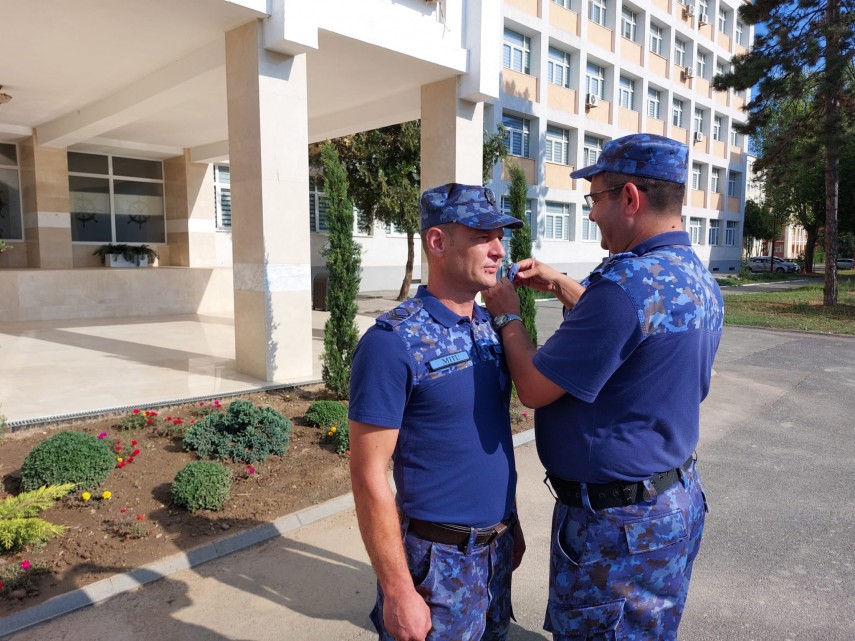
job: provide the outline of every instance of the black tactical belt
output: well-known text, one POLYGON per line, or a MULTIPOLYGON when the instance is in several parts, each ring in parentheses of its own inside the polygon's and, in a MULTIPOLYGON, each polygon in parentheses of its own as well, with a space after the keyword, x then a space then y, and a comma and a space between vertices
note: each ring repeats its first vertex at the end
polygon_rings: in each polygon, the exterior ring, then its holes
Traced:
MULTIPOLYGON (((587 491, 591 506, 594 510, 633 505, 649 499, 643 481, 634 482, 624 481, 615 481, 610 483, 600 484, 587 484, 587 491)), ((561 503, 573 507, 584 507, 580 482, 564 479, 547 473, 547 478, 557 498, 561 503)), ((682 466, 656 475, 648 479, 658 494, 673 486, 680 478, 681 470, 687 469, 694 458, 694 454, 686 460, 682 466)))
MULTIPOLYGON (((417 519, 410 519, 407 532, 427 541, 461 547, 465 546, 469 539, 471 529, 465 526, 450 524, 430 522, 417 519)), ((476 529, 475 545, 489 545, 511 529, 517 522, 516 514, 512 513, 510 517, 494 526, 488 528, 476 529)))

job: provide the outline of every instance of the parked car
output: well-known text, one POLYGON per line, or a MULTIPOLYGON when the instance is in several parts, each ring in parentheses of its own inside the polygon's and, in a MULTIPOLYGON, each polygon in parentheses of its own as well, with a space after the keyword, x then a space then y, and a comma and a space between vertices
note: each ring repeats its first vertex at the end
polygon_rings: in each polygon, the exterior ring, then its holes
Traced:
MULTIPOLYGON (((766 256, 759 256, 757 257, 752 257, 748 259, 748 269, 752 272, 761 273, 770 271, 770 257, 766 256)), ((799 271, 799 267, 796 263, 784 260, 777 257, 773 257, 774 265, 773 271, 780 273, 791 273, 799 271)))
POLYGON ((836 262, 838 269, 853 269, 853 258, 838 258, 836 262))

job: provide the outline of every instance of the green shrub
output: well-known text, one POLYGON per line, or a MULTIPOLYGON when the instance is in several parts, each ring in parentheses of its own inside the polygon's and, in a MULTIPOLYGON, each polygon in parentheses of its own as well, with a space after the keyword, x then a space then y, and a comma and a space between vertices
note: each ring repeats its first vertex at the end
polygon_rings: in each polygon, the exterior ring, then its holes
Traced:
POLYGON ((116 465, 115 455, 111 449, 112 443, 80 432, 66 431, 57 434, 38 445, 29 453, 22 464, 21 477, 21 489, 25 491, 34 490, 43 486, 73 483, 83 490, 93 489, 104 482, 116 465))
POLYGON ((176 474, 172 487, 173 500, 175 504, 192 512, 202 509, 217 511, 222 509, 231 488, 232 478, 231 471, 220 463, 209 461, 195 461, 188 464, 176 474))
POLYGON ((225 413, 212 413, 188 429, 183 441, 185 449, 195 451, 203 458, 226 459, 247 464, 265 460, 271 454, 282 456, 287 450, 292 424, 286 417, 269 407, 259 408, 246 400, 233 401, 225 413))
POLYGON ((65 495, 75 487, 72 483, 61 485, 45 487, 22 493, 14 497, 8 497, 0 501, 0 552, 5 553, 30 545, 45 542, 51 538, 64 532, 67 526, 51 523, 35 517, 38 513, 52 506, 55 501, 65 495))
POLYGON ((347 422, 340 425, 330 427, 327 432, 327 438, 334 446, 337 453, 342 455, 348 452, 350 448, 349 435, 349 426, 347 422))
POLYGON ((317 427, 328 428, 332 426, 337 426, 346 425, 348 420, 348 412, 346 407, 341 403, 337 401, 327 400, 321 400, 313 403, 306 412, 305 417, 306 421, 311 425, 317 427))

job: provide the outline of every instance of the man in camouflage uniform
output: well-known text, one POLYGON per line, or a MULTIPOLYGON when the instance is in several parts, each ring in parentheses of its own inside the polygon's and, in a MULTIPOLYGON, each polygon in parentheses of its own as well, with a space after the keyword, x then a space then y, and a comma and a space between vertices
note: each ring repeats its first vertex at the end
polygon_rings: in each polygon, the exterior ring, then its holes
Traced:
POLYGON ((422 243, 429 262, 429 282, 410 299, 381 316, 361 340, 354 355, 349 406, 352 484, 361 533, 378 578, 378 598, 371 616, 381 640, 477 641, 506 639, 509 630, 511 572, 521 559, 525 544, 514 513, 516 477, 509 414, 511 384, 497 332, 487 311, 473 302, 477 292, 494 285, 504 252, 501 241, 504 228, 521 226, 521 221, 498 212, 492 192, 480 186, 450 184, 425 191, 420 204, 422 243), (386 479, 390 457, 394 459, 395 497, 386 479))
MULTIPOLYGON (((640 641, 676 639, 707 509, 693 457, 699 434, 699 405, 708 393, 713 360, 722 334, 723 303, 718 286, 693 251, 681 221, 688 151, 686 145, 661 136, 636 134, 608 142, 596 164, 571 173, 571 177, 591 180, 590 219, 599 225, 603 247, 613 253, 581 285, 536 260, 521 261, 515 283, 555 293, 566 307, 563 324, 538 352, 528 339, 522 323, 511 323, 501 330, 506 356, 521 401, 534 409, 538 452, 557 500, 553 513, 549 599, 544 626, 556 640, 573 641, 586 639, 640 641)), ((520 305, 512 285, 505 279, 484 295, 488 307, 493 314, 518 311, 520 305)))

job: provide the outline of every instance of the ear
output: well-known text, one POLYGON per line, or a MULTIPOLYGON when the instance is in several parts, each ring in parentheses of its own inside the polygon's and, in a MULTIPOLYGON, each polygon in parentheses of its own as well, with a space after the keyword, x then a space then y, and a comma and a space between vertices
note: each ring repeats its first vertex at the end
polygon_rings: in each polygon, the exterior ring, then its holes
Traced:
POLYGON ((447 239, 445 233, 438 227, 432 227, 422 233, 425 235, 427 249, 430 254, 441 255, 443 254, 446 248, 447 239))
POLYGON ((639 213, 641 193, 634 183, 629 182, 625 186, 621 196, 625 204, 624 207, 625 213, 630 216, 635 216, 639 213))

